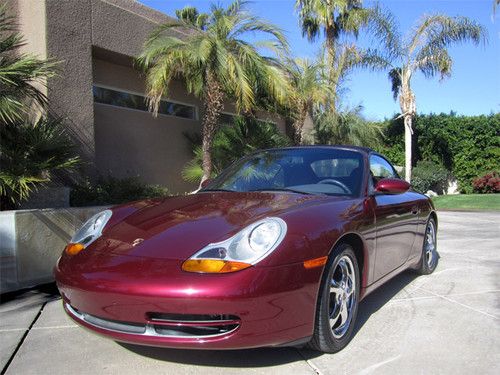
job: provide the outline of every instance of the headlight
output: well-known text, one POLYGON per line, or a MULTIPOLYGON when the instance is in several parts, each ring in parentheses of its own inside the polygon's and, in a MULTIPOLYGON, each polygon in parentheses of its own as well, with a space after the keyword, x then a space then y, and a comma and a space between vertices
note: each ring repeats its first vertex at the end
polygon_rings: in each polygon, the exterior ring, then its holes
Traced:
POLYGON ((215 273, 221 273, 234 272, 248 267, 260 261, 270 254, 282 241, 286 233, 287 227, 285 222, 281 218, 271 217, 256 222, 248 226, 227 240, 217 243, 210 244, 195 254, 183 263, 182 270, 190 272, 215 273))
POLYGON ((72 238, 70 244, 67 245, 65 249, 66 253, 73 255, 77 254, 88 246, 98 238, 100 237, 105 226, 111 217, 113 212, 109 210, 105 210, 91 217, 75 234, 72 238))

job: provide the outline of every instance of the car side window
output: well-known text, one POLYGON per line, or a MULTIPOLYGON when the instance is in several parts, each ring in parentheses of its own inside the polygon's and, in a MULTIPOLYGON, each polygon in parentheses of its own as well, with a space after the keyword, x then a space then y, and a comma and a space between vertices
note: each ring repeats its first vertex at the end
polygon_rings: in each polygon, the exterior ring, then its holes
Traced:
POLYGON ((399 178, 399 177, 392 166, 388 161, 383 158, 375 154, 370 156, 370 173, 372 178, 370 182, 370 187, 374 187, 379 180, 385 178, 399 178))

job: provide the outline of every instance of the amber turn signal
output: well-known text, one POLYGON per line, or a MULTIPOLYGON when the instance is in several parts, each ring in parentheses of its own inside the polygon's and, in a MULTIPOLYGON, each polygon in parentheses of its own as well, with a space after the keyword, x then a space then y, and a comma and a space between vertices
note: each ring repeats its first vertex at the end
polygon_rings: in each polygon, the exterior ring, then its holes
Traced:
POLYGON ((81 251, 85 249, 85 247, 83 244, 79 243, 69 243, 65 248, 65 252, 69 255, 75 255, 79 253, 81 251))
POLYGON ((318 267, 322 266, 327 263, 328 257, 329 256, 323 256, 325 257, 321 257, 313 259, 308 260, 303 262, 304 267, 307 269, 315 268, 318 267))
POLYGON ((252 265, 247 263, 241 262, 220 260, 208 259, 190 259, 185 261, 182 265, 182 269, 187 272, 208 273, 226 273, 235 272, 249 267, 252 265))

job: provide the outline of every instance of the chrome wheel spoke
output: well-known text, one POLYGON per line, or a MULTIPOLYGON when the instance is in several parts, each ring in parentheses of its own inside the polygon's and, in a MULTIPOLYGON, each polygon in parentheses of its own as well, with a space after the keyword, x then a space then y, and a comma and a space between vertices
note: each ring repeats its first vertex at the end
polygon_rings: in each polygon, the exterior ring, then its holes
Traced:
POLYGON ((339 295, 342 293, 342 290, 341 286, 336 280, 332 279, 330 285, 330 293, 333 293, 338 296, 339 295))
POLYGON ((335 325, 340 316, 341 308, 337 305, 334 310, 330 316, 330 327, 332 327, 332 329, 335 325))
POLYGON ((346 323, 349 317, 349 311, 347 307, 347 303, 348 302, 344 301, 341 306, 340 311, 340 320, 341 318, 340 327, 341 327, 346 323))

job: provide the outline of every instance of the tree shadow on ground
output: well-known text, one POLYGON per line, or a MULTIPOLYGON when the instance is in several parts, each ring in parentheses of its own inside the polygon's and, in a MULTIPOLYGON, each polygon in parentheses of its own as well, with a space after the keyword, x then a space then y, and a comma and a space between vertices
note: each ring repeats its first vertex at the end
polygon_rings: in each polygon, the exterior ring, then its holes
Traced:
MULTIPOLYGON (((313 350, 292 348, 266 348, 224 351, 220 350, 187 350, 140 346, 131 344, 119 343, 123 347, 137 354, 163 361, 202 366, 244 368, 273 366, 312 359, 322 355, 322 353, 313 350)), ((370 316, 376 312, 415 279, 418 275, 413 272, 408 271, 398 275, 369 295, 360 303, 356 325, 354 329, 354 335, 358 334, 365 323, 369 320, 370 316)))

